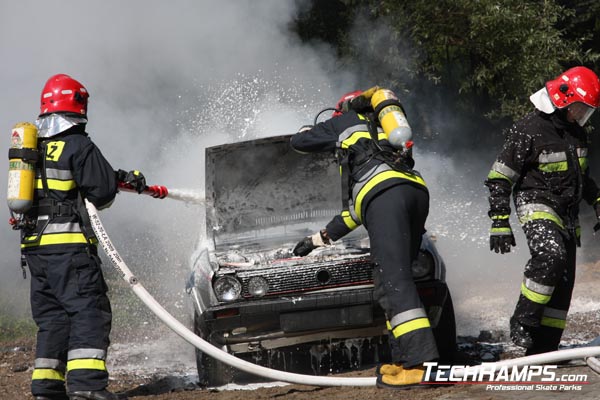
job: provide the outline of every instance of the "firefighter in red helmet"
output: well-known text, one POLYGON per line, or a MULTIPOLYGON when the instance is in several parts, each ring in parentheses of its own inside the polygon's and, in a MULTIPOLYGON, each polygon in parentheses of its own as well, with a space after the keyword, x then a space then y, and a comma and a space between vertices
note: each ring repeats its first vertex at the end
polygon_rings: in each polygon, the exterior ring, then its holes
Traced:
POLYGON ((343 211, 329 222, 324 229, 300 241, 293 250, 295 255, 305 256, 317 247, 325 246, 349 233, 362 224, 368 230, 373 264, 374 295, 386 313, 392 352, 392 363, 379 366, 377 370, 377 386, 391 388, 406 388, 420 385, 424 377, 423 363, 438 358, 438 352, 428 317, 418 294, 412 275, 411 266, 417 257, 429 209, 429 196, 427 187, 421 175, 413 169, 414 163, 411 150, 407 148, 400 149, 393 147, 376 120, 374 109, 367 93, 372 94, 373 90, 352 92, 343 96, 338 103, 331 119, 299 132, 291 138, 291 146, 299 152, 336 152, 340 163, 342 178, 343 211))
POLYGON ((87 120, 88 91, 81 83, 67 75, 59 74, 49 78, 41 92, 41 109, 37 120, 39 160, 36 165, 33 206, 24 214, 24 222, 21 226, 21 249, 23 262, 28 266, 31 274, 31 290, 30 295, 32 315, 38 327, 35 364, 32 376, 32 393, 37 400, 58 400, 75 399, 110 400, 117 399, 116 395, 106 390, 108 382, 108 373, 105 364, 112 318, 111 309, 97 251, 97 239, 92 230, 84 204, 85 198, 99 209, 108 207, 116 197, 118 181, 127 182, 141 192, 145 187, 145 177, 139 172, 114 171, 85 131, 87 120))
POLYGON ((587 158, 590 141, 587 133, 582 127, 600 104, 600 82, 597 75, 586 67, 579 66, 567 70, 555 79, 548 81, 542 89, 529 97, 536 109, 514 124, 508 132, 502 149, 492 167, 485 184, 489 189, 490 217, 492 221, 490 236, 490 249, 498 253, 509 253, 515 241, 509 222, 511 193, 513 197, 517 216, 526 236, 531 256, 525 267, 519 298, 510 322, 510 334, 514 343, 525 348, 527 355, 557 350, 565 326, 575 279, 576 247, 580 246, 579 205, 583 199, 595 209, 596 215, 600 219, 600 189, 590 176, 587 158))

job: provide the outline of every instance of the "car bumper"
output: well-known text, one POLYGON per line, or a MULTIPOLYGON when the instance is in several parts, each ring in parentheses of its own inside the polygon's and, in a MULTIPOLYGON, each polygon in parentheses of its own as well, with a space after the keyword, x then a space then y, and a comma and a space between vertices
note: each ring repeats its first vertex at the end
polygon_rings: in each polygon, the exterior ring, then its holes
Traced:
MULTIPOLYGON (((385 317, 383 311, 374 299, 372 287, 359 289, 343 290, 305 294, 295 297, 291 296, 226 304, 212 307, 203 312, 201 317, 210 335, 210 341, 223 345, 235 345, 253 343, 259 343, 264 347, 267 342, 271 348, 290 344, 290 339, 294 338, 293 343, 298 343, 327 338, 335 339, 357 336, 372 336, 385 334, 385 317)), ((419 282, 417 287, 433 329, 437 326, 444 304, 448 296, 447 284, 441 281, 419 282)))

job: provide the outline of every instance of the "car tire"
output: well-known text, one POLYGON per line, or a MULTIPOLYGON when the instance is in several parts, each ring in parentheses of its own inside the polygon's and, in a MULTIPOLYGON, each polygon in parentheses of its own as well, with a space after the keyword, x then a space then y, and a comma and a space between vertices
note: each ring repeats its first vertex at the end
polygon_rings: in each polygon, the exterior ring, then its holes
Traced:
MULTIPOLYGON (((197 348, 195 350, 196 362, 200 385, 210 387, 220 386, 233 382, 235 369, 234 368, 207 355, 197 348)), ((210 340, 210 335, 200 316, 195 311, 194 316, 194 330, 195 334, 212 344, 218 346, 210 340)))
POLYGON ((454 311, 452 299, 449 290, 448 292, 442 310, 441 316, 437 326, 433 331, 438 349, 440 363, 451 363, 454 359, 457 350, 456 327, 454 311))

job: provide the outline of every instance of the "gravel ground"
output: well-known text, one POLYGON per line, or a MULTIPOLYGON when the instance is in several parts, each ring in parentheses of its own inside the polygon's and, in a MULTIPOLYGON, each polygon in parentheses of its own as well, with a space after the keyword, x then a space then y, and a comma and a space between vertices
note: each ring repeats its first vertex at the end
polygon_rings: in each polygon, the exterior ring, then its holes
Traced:
MULTIPOLYGON (((323 388, 279 383, 232 386, 221 388, 201 388, 197 386, 193 360, 193 352, 187 351, 181 357, 177 350, 180 346, 171 346, 145 336, 143 343, 116 343, 112 345, 110 366, 112 371, 109 389, 127 395, 130 399, 177 400, 205 399, 224 400, 244 398, 248 400, 261 399, 312 400, 316 397, 329 399, 350 400, 394 399, 509 399, 600 399, 600 378, 581 359, 555 369, 557 375, 573 374, 585 375, 584 384, 551 385, 541 383, 517 386, 508 384, 501 387, 489 387, 484 384, 461 384, 450 386, 428 387, 402 391, 396 391, 367 387, 361 388, 339 387, 323 388), (153 359, 152 366, 145 365, 145 350, 155 354, 160 347, 164 358, 164 368, 160 368, 160 363, 153 359), (117 367, 122 363, 127 363, 128 367, 117 367), (173 362, 174 357, 180 361, 173 362)), ((30 399, 29 387, 34 355, 34 338, 25 338, 15 342, 0 343, 0 399, 12 400, 30 399)), ((522 352, 506 341, 506 331, 482 332, 479 337, 459 337, 459 357, 478 361, 492 361, 522 356, 522 352)), ((587 311, 572 313, 562 342, 566 346, 576 346, 600 336, 600 310, 587 307, 587 311)), ((580 266, 573 305, 595 304, 600 298, 600 263, 580 266)), ((345 375, 369 377, 374 375, 374 367, 355 371, 345 375)), ((161 335, 161 328, 153 333, 161 335)))

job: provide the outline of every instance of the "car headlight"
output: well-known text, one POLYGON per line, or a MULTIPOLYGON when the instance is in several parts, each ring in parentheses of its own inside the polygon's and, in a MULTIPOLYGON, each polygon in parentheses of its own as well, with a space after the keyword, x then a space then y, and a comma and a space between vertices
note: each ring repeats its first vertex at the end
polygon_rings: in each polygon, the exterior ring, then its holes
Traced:
POLYGON ((262 277, 253 277, 249 279, 247 286, 248 286, 248 292, 253 296, 257 297, 261 297, 265 295, 268 291, 268 283, 266 279, 262 277))
POLYGON ((213 285, 213 289, 218 300, 227 302, 229 301, 233 301, 239 298, 241 293, 242 288, 241 284, 238 279, 232 276, 226 275, 220 277, 216 279, 213 285))
POLYGON ((413 263, 412 267, 412 271, 413 279, 422 279, 427 277, 433 274, 434 270, 434 260, 432 255, 427 251, 419 251, 418 259, 413 263))

